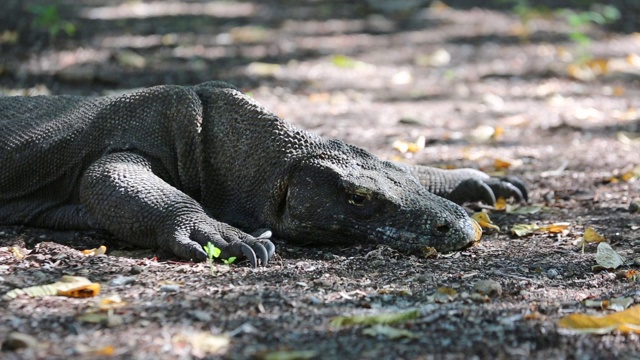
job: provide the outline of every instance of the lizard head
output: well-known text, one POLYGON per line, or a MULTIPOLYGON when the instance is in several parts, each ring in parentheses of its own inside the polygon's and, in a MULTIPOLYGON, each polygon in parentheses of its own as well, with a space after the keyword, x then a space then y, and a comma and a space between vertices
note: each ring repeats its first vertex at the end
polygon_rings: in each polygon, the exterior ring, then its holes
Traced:
POLYGON ((330 139, 330 151, 324 150, 299 160, 291 169, 278 194, 276 220, 273 228, 277 236, 299 243, 318 243, 375 242, 408 252, 422 252, 429 246, 443 252, 461 249, 476 240, 475 227, 465 210, 452 202, 428 192, 408 171, 389 162, 381 161, 364 150, 330 139))

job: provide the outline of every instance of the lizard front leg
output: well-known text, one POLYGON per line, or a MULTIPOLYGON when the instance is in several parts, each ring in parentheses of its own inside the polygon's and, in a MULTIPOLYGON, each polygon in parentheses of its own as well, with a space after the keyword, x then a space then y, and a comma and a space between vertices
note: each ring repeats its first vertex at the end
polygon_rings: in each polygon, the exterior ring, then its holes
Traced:
POLYGON ((203 248, 209 241, 222 250, 222 257, 239 256, 246 256, 254 267, 258 265, 258 259, 264 266, 273 254, 275 247, 270 241, 264 238, 256 238, 234 227, 211 218, 198 202, 165 181, 155 173, 151 162, 141 155, 125 152, 120 152, 107 155, 94 162, 83 175, 80 186, 80 201, 92 217, 101 227, 122 239, 141 247, 162 249, 182 258, 202 261, 208 258, 203 248))
POLYGON ((466 202, 480 201, 492 205, 495 203, 496 199, 500 197, 507 198, 513 198, 519 202, 528 201, 528 194, 527 189, 523 181, 514 176, 503 177, 503 178, 492 177, 478 170, 465 168, 463 169, 442 169, 425 166, 400 164, 406 167, 430 192, 448 199, 459 204, 466 202))

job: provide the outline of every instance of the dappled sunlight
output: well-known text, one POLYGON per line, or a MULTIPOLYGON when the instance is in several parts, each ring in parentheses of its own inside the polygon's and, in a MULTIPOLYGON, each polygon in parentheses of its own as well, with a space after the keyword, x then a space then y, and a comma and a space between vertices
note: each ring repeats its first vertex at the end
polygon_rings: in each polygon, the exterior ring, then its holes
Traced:
POLYGON ((147 18, 165 16, 203 15, 208 16, 225 18, 234 17, 247 17, 256 15, 260 6, 254 3, 229 2, 219 1, 204 3, 165 2, 157 1, 148 3, 138 2, 128 2, 113 6, 100 7, 87 9, 81 12, 82 17, 95 20, 108 20, 134 18, 147 18))

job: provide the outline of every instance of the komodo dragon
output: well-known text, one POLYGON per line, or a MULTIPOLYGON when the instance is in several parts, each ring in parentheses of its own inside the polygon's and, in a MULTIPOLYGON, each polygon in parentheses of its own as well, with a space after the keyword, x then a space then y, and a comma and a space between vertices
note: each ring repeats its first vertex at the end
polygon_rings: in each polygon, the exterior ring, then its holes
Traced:
POLYGON ((275 250, 270 235, 292 242, 336 244, 370 242, 385 244, 403 251, 416 252, 429 246, 443 252, 459 249, 474 241, 474 226, 464 209, 454 203, 468 201, 494 202, 497 195, 526 201, 527 194, 523 183, 516 178, 496 179, 474 169, 442 170, 429 167, 402 165, 380 160, 364 150, 336 140, 326 139, 293 127, 229 85, 221 82, 208 82, 193 87, 157 86, 119 96, 91 98, 66 96, 0 97, 0 225, 23 225, 59 229, 102 229, 129 243, 145 248, 158 248, 182 258, 200 261, 207 258, 202 246, 210 242, 222 249, 222 257, 245 256, 253 266, 266 265, 275 250))

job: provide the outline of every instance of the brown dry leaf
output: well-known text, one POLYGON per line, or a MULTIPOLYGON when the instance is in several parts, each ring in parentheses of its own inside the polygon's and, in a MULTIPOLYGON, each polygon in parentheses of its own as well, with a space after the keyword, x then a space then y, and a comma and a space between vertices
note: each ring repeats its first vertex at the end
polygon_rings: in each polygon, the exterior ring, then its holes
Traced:
POLYGON ((313 93, 308 95, 308 97, 309 101, 317 103, 324 103, 328 102, 331 98, 331 94, 327 92, 321 92, 319 93, 313 93))
POLYGON ((422 257, 426 258, 430 258, 435 257, 438 255, 438 251, 433 247, 430 247, 426 246, 421 249, 422 251, 422 257))
POLYGON ((508 160, 500 159, 496 159, 498 158, 494 159, 494 166, 496 170, 501 170, 508 169, 512 166, 512 162, 508 160))
POLYGON ((15 289, 7 293, 3 297, 3 299, 8 300, 12 299, 20 295, 25 294, 33 297, 37 297, 58 295, 67 296, 66 293, 72 293, 69 291, 77 290, 80 294, 87 295, 94 294, 93 297, 99 293, 99 283, 92 283, 87 278, 74 276, 65 275, 61 277, 60 281, 54 283, 29 287, 21 289, 15 289), (97 286, 97 293, 95 286, 88 289, 85 287, 96 284, 97 286))
POLYGON ((485 228, 493 229, 500 232, 500 228, 492 223, 487 213, 483 212, 476 212, 470 217, 474 220, 482 227, 485 228))
POLYGON ((116 295, 111 295, 103 298, 99 300, 97 304, 99 309, 103 311, 111 310, 111 309, 123 307, 123 306, 127 305, 127 302, 123 301, 119 295, 115 294, 116 295))
POLYGON ((87 356, 113 356, 115 353, 115 347, 111 345, 100 347, 96 347, 88 346, 83 344, 79 344, 79 345, 75 347, 76 352, 82 355, 87 356))
POLYGON ((540 227, 539 230, 540 231, 551 233, 562 233, 566 231, 568 231, 570 224, 569 222, 557 222, 559 223, 554 223, 540 227))
POLYGON ((106 246, 102 245, 100 247, 92 249, 82 250, 82 254, 87 255, 94 256, 98 255, 102 255, 106 253, 106 246))
POLYGON ((523 320, 535 320, 542 319, 544 316, 540 313, 538 311, 534 311, 526 314, 523 316, 523 320))
POLYGON ((203 358, 209 354, 210 355, 218 354, 224 352, 228 347, 230 343, 230 339, 229 336, 223 335, 215 335, 204 330, 203 332, 191 333, 186 334, 182 333, 176 335, 171 339, 174 346, 184 346, 184 344, 189 344, 192 348, 192 355, 198 358, 203 358))
POLYGON ((635 306, 626 310, 606 315, 590 315, 579 313, 571 314, 560 319, 557 323, 559 327, 567 329, 577 333, 606 334, 616 330, 625 333, 635 333, 640 334, 640 306, 635 306))
POLYGON ((433 302, 438 303, 448 303, 454 300, 458 296, 458 292, 454 289, 449 287, 439 287, 433 295, 433 302))
POLYGON ((93 297, 99 294, 102 286, 98 283, 92 283, 87 285, 76 287, 67 290, 61 289, 57 289, 57 296, 63 296, 75 298, 84 298, 93 297))
POLYGON ((423 136, 419 136, 415 142, 411 142, 403 140, 397 140, 392 143, 392 147, 402 153, 416 153, 419 151, 424 149, 426 142, 426 138, 423 136))

